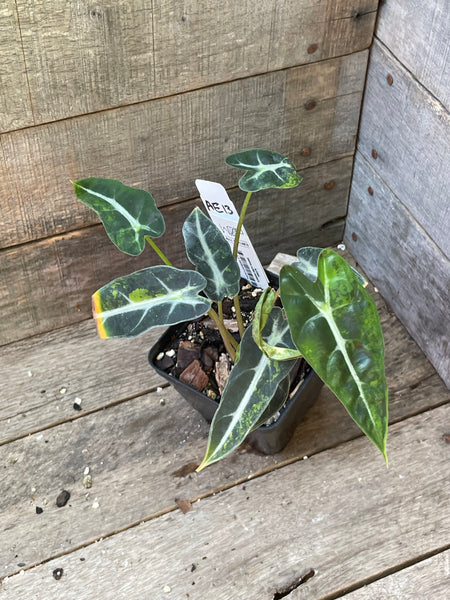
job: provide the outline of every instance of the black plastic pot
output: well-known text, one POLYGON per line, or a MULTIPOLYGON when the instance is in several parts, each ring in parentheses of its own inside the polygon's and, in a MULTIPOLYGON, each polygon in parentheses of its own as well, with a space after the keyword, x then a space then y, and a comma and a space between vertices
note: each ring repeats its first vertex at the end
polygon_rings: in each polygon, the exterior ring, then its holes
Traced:
MULTIPOLYGON (((299 422, 317 398, 323 383, 316 373, 311 369, 300 386, 288 400, 277 421, 267 426, 263 425, 247 437, 247 441, 257 450, 265 454, 274 454, 282 450, 290 440, 299 422)), ((173 339, 178 337, 188 325, 184 324, 173 326, 167 329, 151 349, 149 353, 149 361, 152 367, 176 389, 185 399, 196 410, 210 423, 219 405, 218 401, 214 400, 157 367, 155 363, 159 353, 169 348, 173 339)))

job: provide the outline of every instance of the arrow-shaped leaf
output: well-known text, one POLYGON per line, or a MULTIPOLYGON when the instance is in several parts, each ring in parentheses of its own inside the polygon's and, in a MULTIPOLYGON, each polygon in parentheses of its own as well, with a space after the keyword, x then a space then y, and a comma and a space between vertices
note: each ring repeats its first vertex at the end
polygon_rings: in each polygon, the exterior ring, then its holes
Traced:
MULTIPOLYGON (((207 452, 199 470, 227 455, 241 443, 259 420, 275 394, 279 385, 287 376, 296 361, 275 361, 264 355, 254 342, 251 331, 247 328, 241 341, 239 358, 231 372, 220 403, 211 424, 207 452)), ((288 324, 280 308, 275 307, 271 313, 266 324, 265 333, 270 344, 279 345, 286 343, 286 339, 289 335, 289 329, 288 324)))
POLYGON ((135 256, 139 255, 144 249, 146 236, 154 238, 162 235, 166 229, 163 217, 150 193, 143 190, 129 187, 114 179, 87 178, 73 183, 76 195, 82 202, 94 210, 100 218, 111 241, 123 252, 135 256))
POLYGON ((387 415, 387 389, 384 371, 384 344, 376 307, 372 299, 356 278, 354 272, 344 259, 331 250, 325 249, 320 254, 318 261, 318 276, 314 282, 294 266, 287 265, 282 268, 280 275, 281 298, 289 322, 293 341, 310 365, 341 401, 351 416, 366 435, 370 438, 386 457, 387 415))
POLYGON ((205 294, 214 301, 222 301, 226 296, 233 297, 239 293, 240 270, 228 243, 219 229, 199 208, 195 208, 186 220, 183 226, 183 234, 188 258, 196 267, 197 271, 201 273, 207 281, 205 294))
POLYGON ((229 165, 246 171, 239 181, 238 185, 243 191, 254 192, 267 188, 293 188, 300 184, 302 177, 298 174, 294 165, 288 158, 278 153, 272 151, 261 149, 250 149, 229 155, 225 160, 229 165))
POLYGON ((202 275, 194 271, 182 270, 167 266, 155 266, 140 270, 126 276, 115 279, 97 291, 93 296, 93 310, 100 338, 135 337, 156 326, 167 326, 195 319, 206 313, 210 308, 210 301, 198 293, 205 288, 206 282, 202 275))

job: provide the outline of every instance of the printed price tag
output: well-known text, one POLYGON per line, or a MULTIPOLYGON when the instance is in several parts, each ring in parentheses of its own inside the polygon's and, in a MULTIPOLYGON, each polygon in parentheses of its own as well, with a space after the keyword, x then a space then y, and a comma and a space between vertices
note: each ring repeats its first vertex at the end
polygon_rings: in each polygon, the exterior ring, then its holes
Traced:
MULTIPOLYGON (((230 199, 224 187, 218 183, 197 179, 195 183, 201 198, 210 217, 217 227, 221 230, 231 249, 233 249, 235 233, 239 219, 239 216, 234 205, 230 199)), ((242 277, 249 281, 253 286, 265 289, 269 284, 268 280, 263 267, 247 234, 244 227, 242 227, 239 244, 237 261, 239 265, 242 277)))

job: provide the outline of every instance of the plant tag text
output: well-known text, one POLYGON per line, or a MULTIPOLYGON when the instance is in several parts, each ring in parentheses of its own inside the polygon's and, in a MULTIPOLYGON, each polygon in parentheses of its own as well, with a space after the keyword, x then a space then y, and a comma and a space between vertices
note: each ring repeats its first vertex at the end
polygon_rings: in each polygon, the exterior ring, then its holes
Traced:
MULTIPOLYGON (((225 189, 221 184, 204 180, 197 179, 195 183, 205 207, 212 221, 219 228, 232 249, 233 249, 234 239, 239 218, 236 208, 229 198, 225 189)), ((237 261, 239 265, 242 277, 249 281, 253 286, 265 289, 269 284, 266 274, 247 233, 242 226, 239 243, 237 261)))

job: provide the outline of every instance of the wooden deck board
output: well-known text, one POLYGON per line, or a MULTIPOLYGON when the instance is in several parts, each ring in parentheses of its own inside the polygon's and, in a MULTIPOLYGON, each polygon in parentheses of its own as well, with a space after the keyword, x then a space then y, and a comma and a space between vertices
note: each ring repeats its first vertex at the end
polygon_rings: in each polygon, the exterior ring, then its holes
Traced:
MULTIPOLYGON (((432 557, 419 562, 398 572, 383 578, 362 588, 344 596, 345 600, 416 600, 420 599, 441 600, 448 600, 450 585, 450 550, 446 550, 432 557)), ((295 600, 294 593, 288 600, 295 600)))
POLYGON ((90 320, 0 348, 0 363, 2 367, 2 376, 0 380, 0 397, 4 399, 0 406, 0 444, 84 414, 103 406, 141 394, 160 385, 164 382, 147 363, 147 352, 158 336, 159 329, 134 340, 111 340, 106 343, 97 337, 94 322, 90 320), (81 398, 81 411, 73 410, 74 398, 81 398))
POLYGON ((449 489, 447 483, 450 447, 442 438, 443 426, 450 418, 450 404, 393 425, 390 429, 390 468, 386 469, 382 460, 374 460, 373 449, 361 438, 272 472, 195 503, 190 513, 171 512, 9 578, 0 589, 0 597, 19 598, 25 593, 29 599, 40 598, 43 590, 53 598, 67 600, 89 598, 101 592, 102 598, 141 598, 143 589, 147 598, 188 598, 192 600, 272 600, 275 591, 313 568, 316 574, 298 591, 297 598, 320 598, 346 589, 369 577, 442 546, 450 537, 449 489), (63 577, 57 582, 52 576, 52 570, 63 569, 63 577))
MULTIPOLYGON (((28 566, 150 517, 174 508, 175 498, 193 499, 234 484, 240 479, 273 469, 290 461, 313 455, 359 436, 360 432, 330 391, 325 389, 284 451, 276 456, 263 456, 252 452, 245 447, 200 475, 187 473, 201 462, 206 446, 208 426, 172 388, 164 389, 64 423, 0 447, 0 464, 5 465, 2 480, 4 488, 0 501, 4 532, 0 555, 0 577, 16 571, 19 562, 28 566), (56 497, 63 488, 71 492, 71 499, 67 508, 55 507, 56 497), (83 473, 88 465, 94 483, 90 489, 83 487, 83 473), (95 511, 91 505, 96 497, 102 510, 95 511), (44 509, 42 514, 36 514, 36 505, 44 509)), ((390 417, 394 421, 447 401, 448 395, 440 379, 434 375, 415 389, 396 394, 391 398, 390 417)), ((379 460, 375 448, 366 440, 374 461, 379 460)))
POLYGON ((158 332, 137 339, 105 342, 97 339, 92 322, 86 322, 1 347, 0 360, 7 377, 1 379, 0 461, 2 468, 0 576, 10 576, 0 587, 0 597, 21 599, 26 585, 28 599, 41 599, 43 593, 58 598, 81 600, 101 586, 103 598, 116 598, 119 593, 137 599, 144 584, 148 598, 272 600, 275 592, 314 567, 315 577, 290 593, 290 599, 336 597, 427 555, 448 543, 448 455, 450 448, 443 437, 450 410, 450 394, 428 361, 371 285, 379 309, 387 347, 387 372, 390 390, 390 431, 388 446, 391 468, 387 471, 374 446, 362 435, 330 391, 325 388, 283 453, 269 457, 256 454, 244 445, 236 453, 198 474, 190 472, 204 455, 208 427, 172 388, 155 389, 162 382, 148 367, 145 354, 158 332), (63 488, 71 492, 70 502, 62 509, 55 506, 55 498, 63 488), (176 498, 194 501, 193 510, 185 515, 176 507, 176 498), (83 486, 83 473, 88 465, 93 482, 91 489, 83 486), (64 567, 62 581, 53 580, 52 570, 64 567), (82 411, 73 411, 73 398, 82 397, 82 411), (214 540, 211 533, 220 524, 220 537, 214 540))

